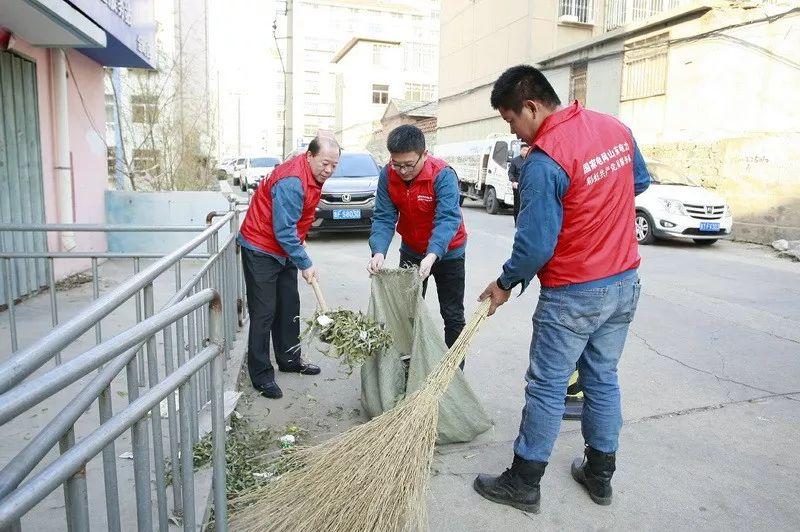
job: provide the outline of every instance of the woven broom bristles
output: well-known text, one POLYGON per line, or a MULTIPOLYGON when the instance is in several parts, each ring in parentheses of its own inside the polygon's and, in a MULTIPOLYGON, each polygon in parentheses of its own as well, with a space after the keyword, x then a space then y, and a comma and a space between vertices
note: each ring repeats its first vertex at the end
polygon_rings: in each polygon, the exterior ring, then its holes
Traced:
POLYGON ((298 450, 291 457, 293 469, 274 482, 231 502, 242 509, 231 516, 231 529, 239 531, 413 531, 428 529, 425 496, 437 433, 438 403, 466 354, 468 347, 487 315, 489 304, 487 299, 478 308, 436 370, 429 375, 423 387, 392 409, 327 441, 313 447, 298 450))

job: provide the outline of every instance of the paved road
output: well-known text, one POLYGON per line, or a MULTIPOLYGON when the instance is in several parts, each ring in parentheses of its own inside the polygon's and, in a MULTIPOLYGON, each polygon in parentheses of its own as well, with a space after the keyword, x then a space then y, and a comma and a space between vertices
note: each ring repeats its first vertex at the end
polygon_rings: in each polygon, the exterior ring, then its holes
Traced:
MULTIPOLYGON (((532 315, 538 293, 537 285, 504 306, 479 334, 467 364, 466 375, 492 417, 495 427, 470 444, 438 448, 429 504, 431 531, 554 529, 795 529, 800 518, 800 472, 793 447, 800 428, 800 264, 777 258, 764 246, 722 242, 706 249, 683 243, 663 243, 641 248, 643 293, 620 367, 625 422, 614 485, 616 499, 611 507, 596 507, 568 476, 569 461, 583 450, 579 422, 565 422, 543 482, 542 514, 534 516, 484 501, 472 491, 471 482, 478 472, 500 472, 510 464, 521 411, 532 315)), ((254 420, 277 427, 294 421, 311 429, 316 438, 323 438, 359 420, 359 378, 338 373, 334 361, 309 353, 326 371, 317 379, 280 375, 286 398, 277 402, 250 395, 241 408, 254 420)), ((365 235, 317 237, 309 242, 313 258, 321 268, 322 284, 330 304, 365 309, 370 285, 363 267, 368 258, 365 235)), ((469 201, 463 207, 470 240, 467 253, 467 313, 485 284, 496 277, 509 253, 513 236, 511 215, 490 216, 469 201)), ((313 309, 313 294, 301 287, 304 314, 313 309)), ((429 294, 428 305, 438 318, 436 298, 429 294)), ((387 260, 392 264, 398 259, 396 241, 387 260)))

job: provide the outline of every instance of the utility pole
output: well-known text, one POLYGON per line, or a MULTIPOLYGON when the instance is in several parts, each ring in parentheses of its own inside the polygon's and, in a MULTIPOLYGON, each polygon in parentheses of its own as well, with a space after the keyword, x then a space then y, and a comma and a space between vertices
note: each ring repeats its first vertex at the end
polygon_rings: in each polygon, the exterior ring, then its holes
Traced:
POLYGON ((241 94, 238 94, 237 97, 237 156, 241 156, 242 153, 241 148, 241 94))
POLYGON ((284 109, 283 116, 282 147, 284 157, 293 150, 293 114, 292 110, 293 102, 292 82, 293 62, 293 25, 294 17, 293 0, 286 0, 285 7, 285 11, 281 13, 276 9, 275 18, 273 24, 273 36, 277 52, 280 60, 282 73, 284 77, 283 96, 283 105, 284 109), (286 42, 287 56, 285 61, 278 42, 277 31, 277 18, 279 14, 286 15, 287 19, 286 36, 286 42))
POLYGON ((293 49, 294 21, 294 0, 286 0, 287 24, 287 35, 286 39, 287 47, 287 61, 284 78, 284 156, 288 155, 294 147, 293 112, 293 59, 294 53, 293 49))

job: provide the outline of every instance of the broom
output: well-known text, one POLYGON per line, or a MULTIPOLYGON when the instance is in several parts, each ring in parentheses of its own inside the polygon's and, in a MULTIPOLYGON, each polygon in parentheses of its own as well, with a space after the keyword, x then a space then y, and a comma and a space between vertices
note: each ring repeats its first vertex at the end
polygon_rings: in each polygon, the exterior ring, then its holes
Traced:
POLYGON ((437 369, 428 376, 422 388, 410 395, 396 407, 323 443, 293 452, 287 459, 288 472, 273 482, 231 501, 232 505, 242 509, 232 514, 230 525, 236 531, 407 531, 427 529, 426 492, 437 432, 438 403, 467 353, 468 346, 488 314, 489 299, 481 303, 454 344, 448 351, 437 369))

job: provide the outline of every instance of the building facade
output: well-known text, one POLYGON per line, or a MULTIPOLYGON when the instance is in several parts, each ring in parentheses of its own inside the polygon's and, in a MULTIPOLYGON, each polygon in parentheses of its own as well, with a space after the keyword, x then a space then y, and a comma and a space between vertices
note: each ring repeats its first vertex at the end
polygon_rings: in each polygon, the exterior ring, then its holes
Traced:
MULTIPOLYGON (((105 219, 104 192, 107 187, 107 150, 105 134, 104 66, 152 68, 152 4, 148 1, 106 2, 99 0, 48 1, 28 0, 8 0, 0 13, 0 220, 5 223, 102 223, 105 219)), ((29 236, 4 234, 2 248, 8 251, 38 251, 105 250, 106 242, 103 234, 63 232, 29 236)), ((38 261, 17 261, 14 279, 14 296, 22 296, 45 284, 46 266, 38 261)), ((56 277, 87 268, 88 261, 75 260, 56 267, 56 277)))
POLYGON ((485 138, 490 134, 507 131, 506 125, 488 103, 493 81, 508 67, 521 63, 534 64, 541 57, 550 53, 613 31, 687 2, 683 0, 512 0, 499 4, 491 0, 443 0, 441 15, 441 41, 439 71, 440 87, 439 142, 452 142, 485 138))
MULTIPOLYGON (((321 129, 348 137, 347 143, 364 147, 364 142, 350 142, 361 134, 348 131, 355 123, 371 122, 370 126, 362 128, 368 136, 377 127, 390 97, 430 101, 438 96, 439 1, 421 0, 376 1, 356 0, 294 0, 292 42, 293 48, 290 87, 292 106, 290 120, 287 124, 286 144, 294 148, 308 143, 321 129), (363 106, 346 106, 340 112, 337 108, 337 95, 345 84, 370 87, 362 96, 363 106), (358 54, 363 63, 360 72, 354 72, 352 54, 358 54), (353 39, 359 44, 334 61, 353 39), (374 77, 364 86, 357 77, 374 77), (372 84, 376 87, 378 103, 373 103, 372 84), (375 70, 375 76, 366 70, 375 70)), ((282 89, 282 83, 275 81, 277 88, 282 89)))
POLYGON ((618 116, 634 133, 645 155, 672 165, 715 189, 729 201, 734 215, 734 235, 736 239, 766 243, 779 239, 799 239, 800 231, 800 99, 793 87, 800 85, 800 72, 796 59, 800 44, 800 1, 753 3, 729 2, 685 5, 628 25, 584 43, 541 57, 538 62, 564 102, 578 99, 593 109, 618 116))

